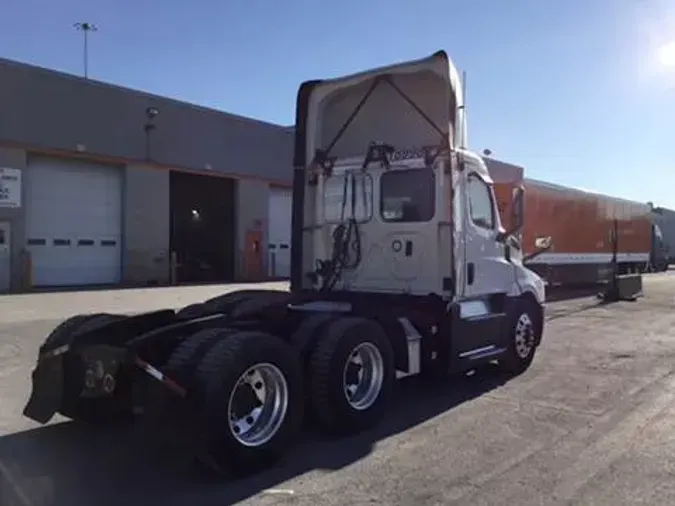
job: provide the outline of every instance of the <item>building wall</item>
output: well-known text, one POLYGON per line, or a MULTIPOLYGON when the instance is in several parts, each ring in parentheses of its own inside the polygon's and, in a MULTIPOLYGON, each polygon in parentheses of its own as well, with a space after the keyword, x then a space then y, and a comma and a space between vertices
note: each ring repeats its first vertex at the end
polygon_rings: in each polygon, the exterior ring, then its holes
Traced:
MULTIPOLYGON (((140 163, 125 166, 123 201, 123 285, 156 285, 169 284, 171 280, 169 170, 140 163)), ((263 276, 267 271, 267 237, 269 192, 270 185, 265 181, 241 179, 236 182, 236 228, 235 271, 238 280, 247 280, 244 265, 244 254, 247 230, 260 230, 262 238, 260 246, 263 276)), ((10 221, 12 228, 12 292, 22 291, 26 282, 24 257, 25 231, 24 219, 26 202, 24 197, 21 209, 0 208, 0 221, 10 221)), ((0 167, 22 168, 24 196, 28 169, 26 152, 19 149, 0 148, 0 167)))
POLYGON ((262 234, 262 242, 260 246, 260 253, 262 260, 262 270, 263 276, 267 271, 267 239, 269 192, 269 184, 260 181, 250 180, 240 180, 237 185, 236 194, 237 202, 236 206, 237 212, 237 237, 238 245, 235 256, 235 270, 239 275, 239 280, 245 280, 246 276, 245 267, 245 251, 247 230, 260 230, 262 234))
POLYGON ((293 132, 288 128, 111 85, 6 60, 0 58, 0 109, 4 118, 0 123, 0 139, 32 146, 83 152, 139 161, 149 159, 161 165, 199 170, 208 170, 273 181, 288 182, 292 176, 292 154, 293 132), (143 126, 147 122, 146 109, 151 105, 160 109, 147 145, 143 126))
MULTIPOLYGON (((17 209, 13 208, 4 208, 0 207, 0 221, 9 221, 11 228, 11 291, 19 291, 22 287, 24 267, 23 248, 25 241, 25 227, 23 210, 25 193, 25 184, 22 188, 22 207, 17 209)), ((22 182, 26 180, 27 157, 25 151, 18 149, 13 149, 0 147, 0 167, 7 168, 22 169, 22 182)))
MULTIPOLYGON (((84 157, 125 165, 123 200, 123 283, 132 285, 163 284, 170 282, 170 251, 169 170, 193 171, 218 177, 234 177, 237 181, 235 269, 238 278, 243 278, 246 230, 258 228, 262 233, 261 252, 266 273, 269 184, 291 185, 293 129, 233 115, 169 99, 6 60, 0 58, 0 108, 3 118, 0 122, 0 166, 23 169, 26 182, 28 152, 71 157, 84 157), (160 111, 154 122, 156 127, 147 138, 144 125, 147 121, 146 110, 151 105, 160 111)), ((21 209, 0 209, 0 219, 12 223, 12 291, 22 290, 24 282, 25 262, 22 252, 25 243, 25 198, 21 209)))
POLYGON ((126 166, 123 202, 124 218, 123 280, 127 284, 168 284, 170 280, 170 238, 169 171, 155 168, 140 164, 131 164, 126 166))

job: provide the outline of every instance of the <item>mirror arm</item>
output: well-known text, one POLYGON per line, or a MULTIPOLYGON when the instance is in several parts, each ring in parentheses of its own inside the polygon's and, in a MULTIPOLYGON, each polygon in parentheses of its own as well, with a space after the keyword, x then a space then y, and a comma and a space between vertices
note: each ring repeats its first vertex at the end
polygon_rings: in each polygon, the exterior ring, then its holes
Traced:
POLYGON ((540 248, 534 252, 530 254, 523 257, 522 262, 525 263, 544 253, 552 248, 552 244, 548 246, 543 248, 540 248))

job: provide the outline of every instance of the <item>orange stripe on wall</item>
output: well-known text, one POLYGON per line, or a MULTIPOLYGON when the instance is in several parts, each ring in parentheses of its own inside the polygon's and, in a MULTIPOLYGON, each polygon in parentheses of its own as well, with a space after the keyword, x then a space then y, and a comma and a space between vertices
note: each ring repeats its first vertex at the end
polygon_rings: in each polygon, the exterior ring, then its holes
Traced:
MULTIPOLYGON (((167 166, 156 162, 139 159, 131 159, 106 155, 90 152, 81 152, 50 148, 22 143, 2 140, 0 143, 0 147, 15 149, 26 151, 27 155, 34 154, 51 156, 57 158, 65 158, 94 161, 114 165, 142 164, 148 167, 160 170, 170 170, 214 177, 220 177, 243 180, 254 180, 268 183, 273 186, 284 188, 292 188, 292 183, 289 181, 285 181, 253 175, 248 175, 235 172, 225 172, 203 169, 198 169, 176 165, 167 166)), ((289 170, 292 174, 292 164, 289 162, 289 170)))

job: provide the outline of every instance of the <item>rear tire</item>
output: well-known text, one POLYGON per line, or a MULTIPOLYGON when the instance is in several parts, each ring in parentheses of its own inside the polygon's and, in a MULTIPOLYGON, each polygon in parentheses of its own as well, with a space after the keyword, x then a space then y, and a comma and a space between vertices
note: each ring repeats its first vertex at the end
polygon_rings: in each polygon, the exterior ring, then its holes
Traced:
POLYGON ((274 308, 282 310, 285 315, 286 309, 285 304, 290 301, 292 295, 288 292, 276 291, 267 291, 267 292, 254 295, 242 300, 233 307, 229 314, 230 319, 235 320, 254 319, 261 317, 269 316, 269 310, 274 308))
POLYGON ((354 317, 344 317, 336 320, 327 326, 325 335, 320 337, 311 355, 309 363, 310 392, 312 411, 322 429, 327 433, 339 436, 353 434, 372 427, 379 423, 383 417, 395 382, 395 370, 393 350, 382 327, 373 320, 354 317))
POLYGON ((200 410, 201 416, 196 428, 199 448, 198 459, 202 468, 218 475, 242 476, 274 465, 286 452, 300 428, 303 414, 303 391, 300 365, 291 348, 278 338, 261 332, 237 332, 219 342, 207 353, 198 367, 195 380, 203 394, 200 410))
POLYGON ((499 359, 499 364, 503 370, 512 375, 519 375, 525 372, 529 368, 533 361, 536 350, 541 338, 542 329, 541 322, 541 311, 534 302, 526 299, 521 299, 517 302, 512 321, 512 325, 508 347, 504 357, 499 359))
POLYGON ((151 397, 149 402, 151 406, 150 411, 154 418, 161 420, 166 416, 176 423, 183 418, 185 403, 192 401, 195 394, 194 384, 195 376, 199 364, 211 348, 234 331, 230 329, 216 328, 210 328, 201 330, 186 338, 174 349, 162 370, 163 374, 185 389, 187 398, 183 399, 167 389, 164 385, 157 385, 157 393, 151 397))
POLYGON ((39 350, 40 354, 48 352, 65 345, 69 345, 73 343, 74 333, 85 331, 89 326, 93 327, 121 320, 127 316, 104 313, 95 313, 93 314, 86 314, 76 315, 67 319, 57 326, 47 337, 39 350))
POLYGON ((222 313, 228 315, 240 304, 252 299, 265 296, 270 293, 285 293, 272 290, 262 290, 250 289, 248 290, 238 290, 217 296, 200 303, 191 304, 179 310, 176 314, 177 319, 186 320, 200 318, 212 314, 222 313))

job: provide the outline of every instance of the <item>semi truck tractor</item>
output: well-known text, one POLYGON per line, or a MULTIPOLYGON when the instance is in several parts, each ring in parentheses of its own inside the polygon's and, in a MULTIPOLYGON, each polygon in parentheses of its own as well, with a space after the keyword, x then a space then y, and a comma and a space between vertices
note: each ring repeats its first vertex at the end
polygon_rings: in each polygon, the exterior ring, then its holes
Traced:
POLYGON ((528 267, 539 274, 550 286, 588 285, 607 281, 613 273, 614 246, 612 237, 615 219, 617 223, 617 248, 616 261, 619 275, 664 269, 665 249, 658 227, 651 222, 649 205, 522 177, 522 172, 507 171, 499 164, 491 163, 490 167, 494 178, 500 181, 495 186, 501 216, 507 227, 518 217, 513 205, 513 193, 523 191, 524 199, 522 213, 523 227, 519 235, 528 267), (537 250, 537 239, 545 235, 551 238, 549 250, 537 255, 531 255, 537 250))
POLYGON ((664 271, 671 265, 675 263, 675 211, 662 207, 653 207, 651 211, 652 220, 655 228, 655 235, 660 234, 660 240, 662 243, 666 258, 664 271))
POLYGON ((24 415, 45 424, 57 413, 95 426, 152 416, 153 423, 175 425, 192 446, 196 460, 204 469, 225 474, 245 474, 272 465, 290 448, 305 418, 336 438, 369 429, 385 418, 396 379, 417 374, 432 382, 491 363, 514 376, 528 369, 542 338, 545 289, 541 278, 522 264, 522 251, 514 238, 523 223, 517 222, 507 231, 502 226, 490 176, 482 159, 462 146, 466 130, 460 77, 445 52, 344 77, 306 82, 300 86, 297 99, 292 225, 290 291, 248 290, 229 293, 190 306, 132 315, 86 314, 73 316, 54 329, 42 344, 32 377, 33 387, 24 415))

